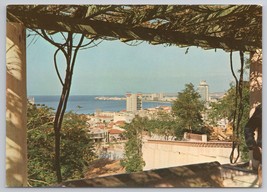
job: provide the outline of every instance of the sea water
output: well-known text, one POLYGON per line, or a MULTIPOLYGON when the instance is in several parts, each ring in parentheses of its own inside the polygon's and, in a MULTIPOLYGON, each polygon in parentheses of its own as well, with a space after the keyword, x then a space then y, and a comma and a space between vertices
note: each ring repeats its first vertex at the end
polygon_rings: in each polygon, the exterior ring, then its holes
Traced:
MULTIPOLYGON (((73 95, 69 97, 67 106, 66 111, 71 111, 75 112, 79 114, 92 114, 96 112, 97 111, 101 111, 118 112, 126 109, 126 101, 124 100, 98 100, 94 98, 99 97, 124 97, 121 95, 84 95, 73 95)), ((29 98, 34 98, 34 103, 37 104, 43 104, 54 109, 56 109, 57 108, 60 96, 49 96, 45 95, 47 96, 29 96, 29 98)), ((161 101, 155 102, 156 101, 151 102, 143 101, 142 105, 143 109, 161 106, 171 106, 171 103, 165 102, 159 102, 161 101)))

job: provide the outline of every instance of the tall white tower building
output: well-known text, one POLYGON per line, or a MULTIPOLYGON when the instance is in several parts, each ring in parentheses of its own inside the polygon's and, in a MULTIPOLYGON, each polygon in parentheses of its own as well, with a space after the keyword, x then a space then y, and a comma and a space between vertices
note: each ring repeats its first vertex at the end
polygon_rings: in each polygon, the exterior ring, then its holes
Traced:
POLYGON ((142 95, 140 94, 135 94, 127 93, 126 96, 126 111, 135 112, 142 109, 142 95))
POLYGON ((202 100, 206 102, 210 101, 209 100, 209 87, 206 81, 202 80, 199 85, 198 87, 198 91, 201 97, 201 101, 202 100))

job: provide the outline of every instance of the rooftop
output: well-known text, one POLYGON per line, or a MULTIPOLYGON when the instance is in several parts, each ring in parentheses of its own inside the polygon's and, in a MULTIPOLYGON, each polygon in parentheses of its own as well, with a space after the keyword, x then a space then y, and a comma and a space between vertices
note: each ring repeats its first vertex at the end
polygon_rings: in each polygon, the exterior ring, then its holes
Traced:
POLYGON ((190 146, 188 147, 208 147, 225 148, 232 148, 232 142, 215 141, 202 142, 198 141, 194 142, 195 141, 172 141, 156 140, 148 140, 149 143, 163 143, 161 144, 167 143, 171 145, 190 146))
POLYGON ((118 129, 111 129, 107 131, 111 134, 119 134, 123 133, 123 131, 118 129))

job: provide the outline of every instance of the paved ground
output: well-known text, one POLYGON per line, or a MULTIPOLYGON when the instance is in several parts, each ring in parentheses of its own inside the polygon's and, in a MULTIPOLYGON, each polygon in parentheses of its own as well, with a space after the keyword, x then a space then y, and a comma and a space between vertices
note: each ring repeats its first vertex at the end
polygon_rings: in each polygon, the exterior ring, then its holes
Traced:
POLYGON ((221 167, 221 171, 223 182, 224 187, 259 187, 258 180, 258 176, 256 172, 248 169, 244 167, 240 167, 231 165, 222 165, 221 167))

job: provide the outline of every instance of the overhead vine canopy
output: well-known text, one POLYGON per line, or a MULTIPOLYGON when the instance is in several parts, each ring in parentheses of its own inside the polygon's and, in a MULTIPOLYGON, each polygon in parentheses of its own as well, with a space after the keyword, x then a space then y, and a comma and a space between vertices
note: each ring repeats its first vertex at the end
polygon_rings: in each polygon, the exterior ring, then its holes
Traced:
POLYGON ((198 46, 207 49, 219 48, 228 51, 232 50, 251 51, 262 48, 262 7, 258 5, 7 5, 7 22, 21 22, 28 28, 49 30, 51 33, 69 31, 75 33, 80 33, 84 34, 89 38, 107 38, 118 39, 124 42, 136 40, 142 40, 147 41, 152 44, 162 44, 177 45, 181 47, 192 46, 198 46))

